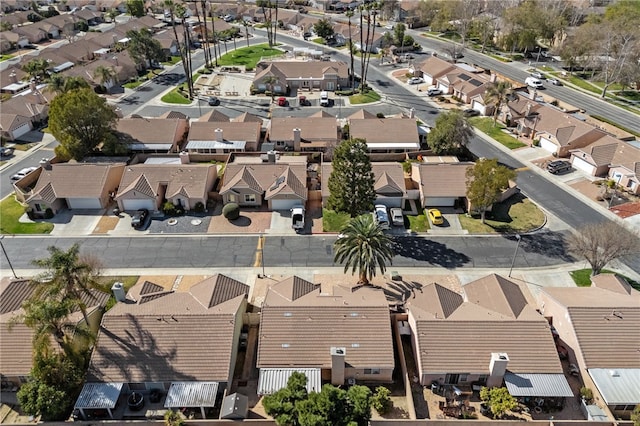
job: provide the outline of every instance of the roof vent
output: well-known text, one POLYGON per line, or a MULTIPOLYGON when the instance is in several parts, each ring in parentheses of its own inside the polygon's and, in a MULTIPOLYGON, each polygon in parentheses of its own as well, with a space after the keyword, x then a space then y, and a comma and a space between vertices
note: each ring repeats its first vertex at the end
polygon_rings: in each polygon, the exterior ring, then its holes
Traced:
POLYGON ((610 370, 609 372, 611 377, 620 377, 620 375, 618 371, 616 370, 610 370))
POLYGON ((280 346, 283 348, 289 348, 290 346, 290 344, 286 343, 284 343, 280 346))

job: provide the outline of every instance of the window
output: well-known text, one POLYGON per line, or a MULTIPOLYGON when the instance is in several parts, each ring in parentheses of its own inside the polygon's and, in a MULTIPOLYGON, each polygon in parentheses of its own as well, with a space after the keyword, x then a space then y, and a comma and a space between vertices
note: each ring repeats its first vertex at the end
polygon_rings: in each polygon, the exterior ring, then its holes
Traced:
POLYGON ((372 368, 368 369, 364 369, 364 373, 365 375, 370 374, 380 374, 380 369, 378 368, 372 368))
POLYGON ((235 203, 236 201, 237 203, 237 198, 235 194, 230 194, 229 197, 229 202, 235 203))
POLYGON ((36 203, 34 207, 35 207, 35 209, 37 212, 41 212, 42 210, 42 208, 40 204, 36 203))
POLYGON ((256 202, 256 198, 255 194, 244 194, 245 202, 256 202))
POLYGON ((460 374, 459 381, 462 382, 467 382, 468 380, 468 374, 460 374))
POLYGON ((326 87, 327 90, 334 90, 334 83, 332 82, 327 82, 326 87))
POLYGON ((275 142, 276 146, 281 147, 285 145, 285 141, 277 141, 275 142))

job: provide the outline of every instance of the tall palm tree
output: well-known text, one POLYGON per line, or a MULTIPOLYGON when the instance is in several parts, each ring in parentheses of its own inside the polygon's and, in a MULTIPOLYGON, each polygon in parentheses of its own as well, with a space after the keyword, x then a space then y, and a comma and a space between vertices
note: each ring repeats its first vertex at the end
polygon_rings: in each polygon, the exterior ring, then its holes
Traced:
POLYGON ((214 50, 215 65, 217 68, 218 64, 218 56, 222 56, 219 52, 219 45, 217 45, 217 42, 215 28, 215 16, 216 6, 211 3, 209 3, 210 10, 210 14, 212 26, 212 38, 214 50))
POLYGON ((499 115, 502 105, 508 102, 508 98, 512 91, 512 86, 510 82, 504 81, 498 81, 490 84, 487 89, 485 95, 485 102, 491 102, 495 104, 495 108, 493 116, 494 122, 494 128, 497 123, 497 116, 499 115))
POLYGON ((354 57, 352 36, 351 25, 351 19, 354 14, 353 10, 349 9, 345 14, 348 18, 348 30, 349 42, 348 42, 350 57, 350 88, 353 89, 354 85, 354 57))
POLYGON ((271 93, 271 101, 273 104, 275 96, 273 89, 274 84, 278 82, 278 78, 272 75, 264 78, 263 81, 269 88, 271 93))
MULTIPOLYGON (((187 56, 187 52, 189 47, 180 42, 176 26, 176 18, 181 20, 184 26, 184 20, 186 13, 185 5, 181 3, 176 3, 172 0, 165 0, 163 4, 166 9, 169 13, 174 36, 180 55, 187 82, 187 86, 189 91, 189 95, 190 99, 193 99, 193 92, 192 75, 187 56)), ((187 42, 186 38, 183 42, 187 42)))
POLYGON ((249 32, 248 27, 249 29, 249 24, 244 18, 242 21, 245 31, 245 35, 247 46, 248 47, 250 46, 249 41, 249 32))
POLYGON ((116 70, 112 67, 107 67, 100 65, 94 70, 93 77, 99 81, 101 85, 105 86, 109 82, 113 81, 115 83, 117 75, 116 70))
POLYGON ((33 262, 36 266, 43 267, 47 269, 41 278, 46 276, 46 280, 40 280, 38 289, 35 293, 35 298, 66 300, 70 300, 74 306, 81 310, 85 322, 89 324, 86 306, 82 299, 84 295, 93 298, 92 290, 96 287, 99 274, 95 269, 93 265, 81 258, 79 253, 80 247, 76 242, 66 252, 54 246, 47 247, 51 257, 38 259, 33 262))
POLYGON ((40 59, 36 58, 31 60, 25 64, 22 68, 29 76, 29 78, 38 81, 43 80, 46 76, 46 72, 50 66, 47 60, 43 58, 40 59))
POLYGON ((383 275, 385 273, 387 261, 391 265, 394 253, 392 247, 392 240, 384 234, 382 228, 375 223, 371 214, 365 214, 350 220, 346 227, 342 231, 342 236, 334 244, 334 262, 345 264, 344 269, 345 274, 351 268, 352 275, 358 270, 359 276, 358 284, 369 284, 370 279, 375 276, 378 268, 383 275))
POLYGON ((64 88, 66 79, 63 75, 58 74, 54 74, 48 79, 48 84, 46 90, 56 94, 60 94, 64 92, 64 88))

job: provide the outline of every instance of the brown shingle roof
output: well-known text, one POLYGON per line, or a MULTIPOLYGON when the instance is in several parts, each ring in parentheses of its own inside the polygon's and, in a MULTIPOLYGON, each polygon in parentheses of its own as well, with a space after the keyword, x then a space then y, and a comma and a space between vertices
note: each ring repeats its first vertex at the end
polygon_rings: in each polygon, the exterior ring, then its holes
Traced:
POLYGON ((537 110, 535 115, 528 118, 522 118, 520 121, 526 124, 527 127, 536 129, 536 133, 545 132, 555 137, 561 146, 567 146, 572 144, 572 142, 580 138, 584 138, 593 142, 601 138, 606 135, 604 132, 567 114, 567 113, 545 106, 540 106, 537 110))
POLYGON ((156 197, 160 192, 160 186, 166 184, 166 197, 172 197, 184 189, 189 197, 200 198, 205 197, 209 189, 207 185, 209 176, 216 171, 216 167, 212 165, 202 165, 190 164, 178 165, 164 164, 160 165, 142 164, 127 166, 124 170, 116 199, 131 191, 135 191, 151 197, 156 197))
POLYGON ((389 118, 385 119, 373 118, 367 118, 363 119, 349 119, 349 130, 351 138, 358 138, 365 139, 367 143, 383 143, 387 144, 398 143, 410 143, 417 144, 420 140, 417 125, 415 119, 399 118, 389 118))
POLYGON ((129 136, 133 139, 145 143, 160 143, 162 144, 173 143, 179 140, 182 135, 180 131, 186 120, 182 119, 146 118, 126 118, 118 120, 116 127, 117 131, 129 136))
POLYGON ((419 170, 419 177, 423 192, 425 197, 462 197, 466 196, 467 185, 466 184, 466 170, 474 165, 470 163, 459 162, 461 163, 421 163, 418 168, 419 170))
POLYGON ((207 122, 195 121, 191 123, 188 136, 188 141, 212 141, 216 139, 215 129, 221 129, 223 139, 227 141, 243 141, 256 142, 260 139, 261 125, 255 121, 243 122, 207 122))
MULTIPOLYGON (((226 122, 230 121, 229 117, 222 113, 217 110, 212 110, 199 117, 198 120, 200 122, 226 122)), ((190 124, 193 125, 194 123, 190 124)))
POLYGON ((531 306, 529 306, 525 297, 519 285, 508 279, 496 274, 492 274, 474 281, 464 286, 464 291, 469 302, 474 303, 501 314, 515 319, 525 316, 537 315, 531 306))
POLYGON ((263 123, 263 120, 259 117, 256 115, 246 112, 245 112, 240 115, 230 120, 230 121, 235 122, 242 122, 246 123, 251 122, 259 123, 262 127, 263 123))
MULTIPOLYGON (((257 367, 262 368, 283 366, 292 367, 302 367, 331 368, 330 347, 346 347, 346 362, 355 368, 393 368, 394 362, 388 304, 382 291, 371 287, 349 288, 334 286, 332 294, 322 294, 319 289, 314 289, 299 297, 290 300, 292 282, 283 282, 284 290, 279 290, 280 283, 275 285, 268 291, 262 308, 257 367), (279 292, 286 293, 284 298, 279 292)), ((309 291, 313 285, 303 283, 300 292, 309 291)))
POLYGON ((338 126, 335 118, 331 117, 277 117, 271 119, 268 135, 271 141, 293 141, 293 129, 297 128, 301 130, 301 137, 303 141, 338 141, 338 126))
MULTIPOLYGON (((342 62, 308 61, 279 61, 269 63, 272 73, 274 69, 287 78, 294 78, 303 77, 316 79, 321 78, 326 74, 337 74, 339 78, 347 78, 349 74, 349 68, 347 64, 342 62)), ((260 73, 255 78, 257 79, 260 77, 260 73)))
POLYGON ((431 56, 421 64, 420 68, 424 73, 433 77, 433 78, 437 78, 457 68, 449 62, 443 60, 434 56, 431 56))
POLYGON ((192 292, 166 292, 145 303, 119 303, 103 316, 102 327, 90 363, 87 380, 112 382, 179 381, 212 381, 227 382, 230 378, 232 353, 236 313, 244 304, 246 292, 238 292, 239 288, 248 291, 247 286, 225 277, 213 277, 192 287, 192 292), (200 301, 206 301, 211 307, 206 306, 200 301))
POLYGON ((265 163, 246 165, 248 164, 236 164, 232 163, 227 165, 224 176, 224 182, 220 192, 222 194, 232 190, 242 188, 247 189, 251 189, 257 193, 267 192, 266 197, 273 198, 276 194, 286 192, 291 194, 295 194, 306 201, 307 196, 306 185, 306 164, 271 164, 265 163), (277 183, 280 177, 280 184, 277 183))

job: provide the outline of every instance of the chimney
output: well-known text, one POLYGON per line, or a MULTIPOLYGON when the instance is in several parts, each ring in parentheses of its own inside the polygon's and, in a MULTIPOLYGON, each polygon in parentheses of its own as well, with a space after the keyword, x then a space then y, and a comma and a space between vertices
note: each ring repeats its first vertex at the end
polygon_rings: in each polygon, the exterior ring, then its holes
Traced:
POLYGON ((491 387, 498 387, 502 386, 502 384, 509 360, 507 353, 491 353, 491 357, 489 369, 490 374, 487 380, 486 386, 490 388, 491 387))
POLYGON ((35 79, 31 79, 29 87, 32 92, 35 92, 37 90, 37 86, 36 81, 35 79))
POLYGON ((346 349, 343 347, 331 347, 330 351, 331 353, 331 383, 336 386, 344 385, 345 381, 345 361, 346 349))
POLYGON ((492 83, 496 82, 497 78, 497 75, 492 73, 489 77, 489 81, 492 83))
POLYGON ((39 163, 40 167, 45 170, 51 170, 51 164, 50 160, 46 158, 42 158, 39 163))
POLYGON ((298 152, 302 149, 300 149, 301 137, 301 129, 297 128, 293 128, 293 137, 294 151, 298 152))
POLYGON ((124 302, 126 299, 126 297, 123 284, 122 282, 115 282, 112 287, 111 289, 117 302, 124 302))
POLYGON ((527 103, 526 109, 526 113, 525 115, 526 117, 530 116, 531 110, 531 104, 529 103, 527 103))
POLYGON ((277 155, 277 151, 271 150, 267 152, 267 162, 270 163, 276 163, 277 155))
POLYGON ((218 142, 222 142, 224 141, 223 136, 223 130, 220 128, 216 128, 214 132, 215 134, 215 140, 218 142))
POLYGON ((190 160, 189 153, 185 151, 181 151, 179 154, 180 164, 189 164, 190 162, 190 160))
POLYGON ((17 78, 17 74, 16 74, 15 70, 12 70, 9 76, 10 78, 11 83, 16 83, 18 82, 17 78))

